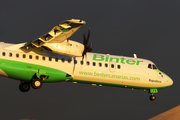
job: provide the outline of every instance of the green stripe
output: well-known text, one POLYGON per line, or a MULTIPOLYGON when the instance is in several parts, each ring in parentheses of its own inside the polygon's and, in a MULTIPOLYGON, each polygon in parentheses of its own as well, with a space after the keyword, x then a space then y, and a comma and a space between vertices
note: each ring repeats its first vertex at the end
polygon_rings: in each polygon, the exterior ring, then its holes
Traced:
POLYGON ((172 85, 160 87, 148 87, 134 86, 124 85, 118 84, 104 83, 92 81, 88 81, 80 80, 71 79, 71 80, 67 82, 76 82, 81 83, 94 84, 100 85, 111 86, 118 87, 129 88, 142 89, 161 89, 166 88, 171 86, 172 85))
POLYGON ((66 77, 66 72, 65 72, 55 69, 48 67, 47 67, 40 65, 33 64, 22 62, 14 61, 12 60, 0 59, 0 69, 1 69, 7 74, 9 78, 11 78, 19 80, 28 81, 32 80, 33 76, 35 76, 37 74, 41 75, 41 74, 45 75, 44 74, 49 76, 47 80, 47 78, 42 82, 58 82, 65 81, 67 79, 72 79, 72 77, 66 77))

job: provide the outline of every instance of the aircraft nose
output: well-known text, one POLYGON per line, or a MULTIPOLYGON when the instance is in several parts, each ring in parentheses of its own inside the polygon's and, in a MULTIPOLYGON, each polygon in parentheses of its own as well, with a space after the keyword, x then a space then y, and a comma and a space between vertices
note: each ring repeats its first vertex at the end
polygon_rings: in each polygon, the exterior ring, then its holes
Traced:
POLYGON ((168 80, 170 85, 173 85, 173 81, 170 77, 170 80, 168 80))
POLYGON ((166 74, 161 71, 160 72, 162 75, 163 73, 163 77, 165 81, 165 83, 168 87, 169 86, 173 85, 173 80, 166 74))
POLYGON ((167 79, 167 83, 169 86, 173 85, 173 81, 169 76, 167 79))

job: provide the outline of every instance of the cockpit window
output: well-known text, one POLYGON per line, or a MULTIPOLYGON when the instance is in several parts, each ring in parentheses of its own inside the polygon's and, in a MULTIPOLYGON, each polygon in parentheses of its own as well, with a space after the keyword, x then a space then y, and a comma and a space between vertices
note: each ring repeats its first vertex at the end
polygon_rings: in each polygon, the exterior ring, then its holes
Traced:
POLYGON ((152 64, 148 64, 148 68, 153 69, 159 69, 155 66, 157 65, 152 64))
POLYGON ((152 65, 150 64, 149 63, 148 68, 152 69, 152 65))
POLYGON ((158 68, 154 65, 153 64, 153 69, 157 69, 158 68))

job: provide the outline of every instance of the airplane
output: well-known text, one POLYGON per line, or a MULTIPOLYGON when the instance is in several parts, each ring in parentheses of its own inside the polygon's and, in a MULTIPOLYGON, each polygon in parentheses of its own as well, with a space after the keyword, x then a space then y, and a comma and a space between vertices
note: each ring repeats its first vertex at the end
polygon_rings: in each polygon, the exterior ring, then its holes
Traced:
POLYGON ((147 90, 151 93, 150 100, 152 101, 156 99, 155 93, 157 93, 159 88, 160 89, 169 87, 173 84, 173 80, 167 75, 158 69, 155 64, 151 61, 146 59, 138 58, 136 54, 132 57, 121 56, 106 54, 95 53, 91 52, 92 50, 92 43, 89 44, 90 28, 89 29, 87 37, 83 33, 84 39, 83 44, 69 39, 68 38, 84 25, 87 23, 83 20, 75 19, 70 19, 72 20, 67 20, 56 26, 52 28, 52 30, 44 35, 30 42, 16 44, 0 42, 0 75, 6 77, 21 81, 20 82, 19 89, 22 92, 28 92, 32 86, 33 89, 40 89, 44 83, 70 82, 75 83, 86 83, 98 86, 113 86, 134 89, 138 89, 147 90))

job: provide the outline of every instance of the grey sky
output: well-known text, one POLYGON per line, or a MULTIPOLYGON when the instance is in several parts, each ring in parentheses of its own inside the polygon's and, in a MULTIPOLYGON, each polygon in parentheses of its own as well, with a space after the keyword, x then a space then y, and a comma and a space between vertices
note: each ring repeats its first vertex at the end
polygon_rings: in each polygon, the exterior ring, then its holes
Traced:
POLYGON ((82 32, 85 31, 87 33, 89 25, 91 28, 91 34, 90 39, 93 44, 93 52, 114 54, 116 55, 133 56, 133 53, 136 53, 138 57, 152 60, 160 70, 164 72, 174 80, 174 85, 169 88, 160 90, 155 101, 151 102, 149 99, 150 94, 146 91, 140 90, 134 90, 122 88, 102 86, 103 87, 97 87, 86 84, 60 83, 54 84, 44 84, 42 88, 38 90, 31 89, 28 93, 21 93, 18 88, 20 82, 8 78, 0 77, 0 93, 1 97, 0 101, 0 110, 1 114, 0 119, 6 119, 13 120, 26 119, 49 120, 55 119, 70 120, 102 120, 118 120, 116 119, 129 120, 133 119, 142 120, 150 118, 167 110, 178 105, 180 100, 179 93, 179 79, 180 57, 179 53, 180 39, 180 0, 103 0, 93 0, 89 1, 83 0, 66 0, 62 1, 58 0, 15 0, 1 0, 0 9, 0 29, 1 35, 0 40, 9 43, 19 43, 33 40, 48 32, 56 25, 67 19, 76 18, 84 20, 88 23, 74 34, 70 39, 81 42, 83 41, 82 32))

